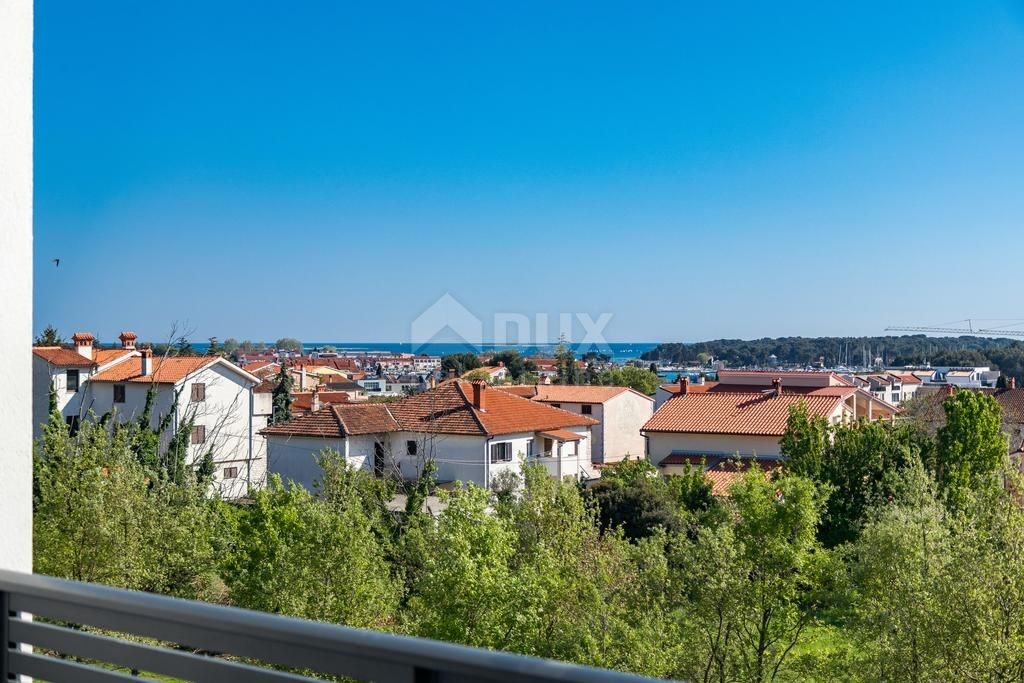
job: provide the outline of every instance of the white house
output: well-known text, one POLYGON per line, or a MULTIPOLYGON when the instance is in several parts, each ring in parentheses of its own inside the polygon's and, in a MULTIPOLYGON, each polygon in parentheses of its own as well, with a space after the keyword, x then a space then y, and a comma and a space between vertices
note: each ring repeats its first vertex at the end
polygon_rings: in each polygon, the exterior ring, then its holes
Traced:
POLYGON ((137 418, 143 411, 149 390, 155 390, 151 425, 156 428, 164 416, 171 415, 171 429, 162 435, 161 446, 165 448, 181 424, 192 423, 189 459, 194 465, 210 451, 215 461, 214 486, 226 499, 244 496, 250 487, 258 488, 264 485, 266 473, 265 439, 257 433, 266 424, 257 417, 258 399, 253 389, 261 383, 259 379, 221 357, 154 357, 150 349, 135 349, 135 334, 121 333, 122 349, 104 350, 92 348, 93 335, 80 333, 73 336, 77 350, 37 347, 33 349, 35 380, 33 403, 36 429, 48 419, 48 395, 51 381, 56 393, 58 407, 71 428, 91 415, 99 416, 110 413, 117 422, 125 422, 137 418), (83 362, 79 365, 67 354, 78 354, 83 362))
MULTIPOLYGON (((775 466, 782 458, 779 441, 785 431, 790 407, 805 404, 810 415, 824 418, 833 423, 862 418, 871 420, 893 417, 899 409, 831 373, 723 372, 719 375, 727 380, 693 391, 685 379, 680 383, 678 392, 658 409, 641 430, 648 440, 648 459, 666 474, 672 474, 689 465, 702 463, 718 477, 734 458, 746 463, 759 462, 768 467, 775 466)), ((715 479, 716 486, 727 483, 715 479)))
POLYGON ((620 461, 628 457, 643 457, 646 453, 646 442, 640 430, 653 414, 654 399, 628 387, 614 386, 585 386, 540 384, 534 385, 501 387, 501 390, 577 414, 591 417, 599 422, 592 427, 591 455, 593 464, 606 464, 620 461))
POLYGON ((472 383, 459 380, 446 381, 435 388, 391 403, 368 403, 331 406, 262 430, 268 441, 269 470, 311 488, 320 474, 314 458, 322 449, 329 448, 343 455, 349 463, 383 476, 416 479, 429 459, 437 465, 437 482, 461 481, 486 487, 504 472, 517 472, 523 459, 544 464, 552 476, 582 479, 591 476, 591 426, 597 422, 588 417, 555 408, 488 387, 482 379, 472 383))

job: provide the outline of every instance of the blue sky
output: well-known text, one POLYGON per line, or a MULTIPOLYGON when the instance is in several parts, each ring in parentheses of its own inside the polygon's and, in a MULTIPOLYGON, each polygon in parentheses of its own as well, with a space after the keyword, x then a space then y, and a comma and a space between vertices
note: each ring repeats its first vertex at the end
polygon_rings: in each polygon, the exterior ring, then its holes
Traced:
POLYGON ((261 339, 290 335, 310 340, 408 340, 411 321, 447 291, 483 320, 487 337, 493 313, 614 315, 604 332, 611 341, 670 341, 728 337, 877 334, 893 323, 939 323, 959 318, 1024 316, 1016 275, 1024 250, 1024 6, 1019 2, 738 3, 622 2, 274 3, 226 2, 41 2, 36 9, 35 328, 90 329, 109 341, 124 327, 159 340, 176 320, 196 335, 261 339))

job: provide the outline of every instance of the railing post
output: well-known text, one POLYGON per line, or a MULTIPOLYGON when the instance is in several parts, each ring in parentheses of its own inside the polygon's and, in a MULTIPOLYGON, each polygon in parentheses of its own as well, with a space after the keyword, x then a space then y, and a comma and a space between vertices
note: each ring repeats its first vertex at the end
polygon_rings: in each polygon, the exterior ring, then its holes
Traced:
POLYGON ((0 591, 0 645, 2 645, 2 651, 0 651, 0 681, 4 681, 13 680, 13 675, 10 670, 9 651, 14 645, 9 641, 10 622, 9 593, 5 591, 0 591))

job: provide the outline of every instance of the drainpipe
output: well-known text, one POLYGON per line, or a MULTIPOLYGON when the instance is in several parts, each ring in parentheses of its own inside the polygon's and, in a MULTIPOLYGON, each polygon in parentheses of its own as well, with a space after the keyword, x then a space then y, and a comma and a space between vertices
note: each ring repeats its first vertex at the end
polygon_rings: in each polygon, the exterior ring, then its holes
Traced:
POLYGON ((254 387, 250 385, 249 390, 248 431, 248 447, 247 470, 246 478, 249 489, 252 487, 251 471, 253 458, 254 426, 253 422, 254 402, 254 387))
POLYGON ((484 451, 484 487, 489 489, 490 467, 489 447, 494 436, 489 436, 485 442, 484 451))

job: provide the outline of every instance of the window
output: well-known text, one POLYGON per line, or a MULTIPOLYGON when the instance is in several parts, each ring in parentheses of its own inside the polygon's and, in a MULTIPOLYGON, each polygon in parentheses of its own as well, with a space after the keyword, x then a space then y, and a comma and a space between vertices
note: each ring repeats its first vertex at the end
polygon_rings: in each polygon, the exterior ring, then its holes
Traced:
POLYGON ((418 443, 414 440, 407 440, 407 455, 417 455, 418 449, 418 443))
POLYGON ((125 403, 126 399, 126 388, 124 384, 113 384, 113 403, 125 403))
POLYGON ((66 423, 68 427, 69 434, 72 436, 76 435, 79 430, 80 422, 79 416, 68 416, 66 419, 66 423))
POLYGON ((191 385, 191 402, 203 402, 205 399, 205 383, 200 383, 196 382, 191 385))
POLYGON ((66 371, 66 390, 69 392, 77 392, 79 388, 79 369, 70 369, 66 371))
POLYGON ((592 413, 592 405, 588 404, 583 404, 581 407, 581 413, 585 415, 591 415, 592 413))
POLYGON ((511 442, 503 442, 492 444, 490 448, 490 459, 491 463, 507 462, 511 462, 512 458, 512 447, 511 442))
POLYGON ((223 472, 222 479, 232 479, 237 478, 238 474, 238 467, 224 467, 223 472))
POLYGON ((526 446, 526 453, 527 457, 532 457, 534 454, 534 439, 527 439, 526 446))
POLYGON ((191 444, 203 444, 206 440, 206 429, 204 425, 195 425, 192 427, 191 438, 191 444))

